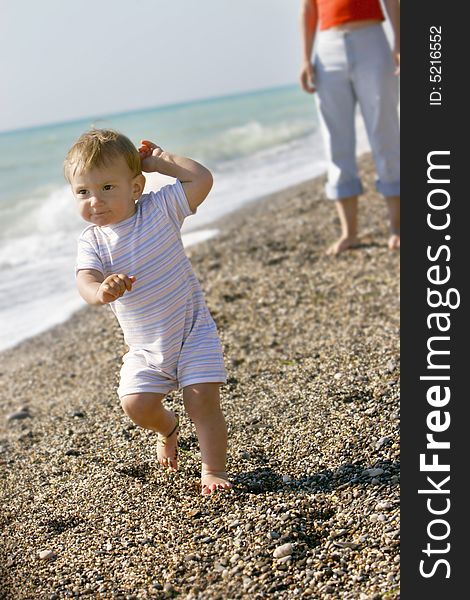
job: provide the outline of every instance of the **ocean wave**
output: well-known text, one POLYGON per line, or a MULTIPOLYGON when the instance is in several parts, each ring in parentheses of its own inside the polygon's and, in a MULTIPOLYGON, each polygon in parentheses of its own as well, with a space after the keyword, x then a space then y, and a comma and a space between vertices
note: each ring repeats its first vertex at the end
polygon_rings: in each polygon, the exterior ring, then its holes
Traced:
POLYGON ((313 132, 314 124, 309 121, 288 121, 267 124, 255 120, 239 125, 227 128, 210 137, 201 140, 192 144, 194 154, 219 167, 223 162, 256 154, 266 150, 275 150, 279 147, 307 136, 313 132))
POLYGON ((1 238, 13 240, 26 237, 38 232, 43 235, 55 233, 59 231, 70 233, 79 232, 81 220, 77 212, 74 199, 68 186, 62 186, 58 187, 48 186, 36 190, 26 197, 17 198, 14 205, 7 205, 2 207, 2 223, 1 238))

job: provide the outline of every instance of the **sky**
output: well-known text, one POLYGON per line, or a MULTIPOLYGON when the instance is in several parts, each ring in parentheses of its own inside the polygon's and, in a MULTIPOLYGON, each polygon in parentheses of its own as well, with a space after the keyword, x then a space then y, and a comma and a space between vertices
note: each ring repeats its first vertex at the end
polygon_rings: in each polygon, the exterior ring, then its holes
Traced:
POLYGON ((297 83, 301 62, 300 38, 298 20, 300 0, 64 0, 0 0, 0 131, 8 130, 175 103, 297 83))

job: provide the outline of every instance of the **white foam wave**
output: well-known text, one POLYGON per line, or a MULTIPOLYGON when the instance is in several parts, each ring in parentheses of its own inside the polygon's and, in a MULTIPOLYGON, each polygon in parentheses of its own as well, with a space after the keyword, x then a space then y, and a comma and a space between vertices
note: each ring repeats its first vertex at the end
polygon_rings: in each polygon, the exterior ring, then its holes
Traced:
POLYGON ((258 121, 250 121, 242 125, 231 127, 194 145, 194 154, 220 166, 225 161, 245 157, 292 141, 307 135, 312 132, 313 126, 311 121, 306 122, 300 121, 295 121, 264 124, 258 121))
POLYGON ((0 269, 11 269, 27 264, 34 268, 42 263, 53 262, 62 255, 65 249, 69 249, 74 246, 76 238, 83 227, 82 223, 75 208, 75 202, 70 191, 67 187, 62 187, 52 191, 43 198, 34 198, 23 205, 11 227, 3 227, 3 237, 0 243, 0 269))
POLYGON ((184 247, 187 248, 198 243, 208 240, 218 235, 219 231, 218 229, 204 229, 202 230, 194 231, 190 233, 183 234, 182 239, 184 247))
POLYGON ((83 228, 83 223, 78 214, 76 207, 76 202, 69 187, 65 186, 57 190, 53 191, 39 207, 36 213, 33 217, 35 226, 42 235, 45 235, 59 231, 70 233, 74 233, 83 228))
MULTIPOLYGON (((14 226, 3 229, 3 236, 0 242, 0 266, 3 277, 0 278, 0 313, 2 324, 0 331, 0 350, 10 347, 63 321, 84 304, 76 292, 73 267, 75 262, 76 240, 84 225, 77 213, 72 195, 66 185, 50 191, 41 198, 29 199, 16 214, 14 226)), ((310 178, 324 171, 326 167, 319 132, 289 140, 287 132, 284 143, 263 145, 259 143, 255 152, 220 163, 214 170, 214 187, 210 195, 194 216, 187 220, 183 227, 183 240, 186 247, 218 234, 218 230, 206 226, 252 200, 310 178)), ((147 174, 146 191, 158 188, 173 180, 158 174, 147 174)), ((232 131, 230 136, 242 138, 252 126, 255 137, 264 130, 260 124, 246 124, 247 130, 232 131)), ((358 153, 368 149, 363 125, 358 123, 358 153)), ((276 134, 283 136, 281 129, 276 134)))

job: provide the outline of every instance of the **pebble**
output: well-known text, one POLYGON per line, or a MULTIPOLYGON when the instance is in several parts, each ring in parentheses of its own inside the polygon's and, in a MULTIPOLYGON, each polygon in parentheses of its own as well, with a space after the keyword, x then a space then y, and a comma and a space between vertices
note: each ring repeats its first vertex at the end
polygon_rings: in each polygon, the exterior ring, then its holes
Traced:
POLYGON ((80 410, 76 410, 72 412, 71 415, 74 418, 83 418, 86 416, 84 412, 80 410))
POLYGON ((362 543, 366 542, 369 536, 367 535, 363 535, 358 538, 358 540, 361 544, 362 543))
POLYGON ((333 531, 330 535, 330 539, 335 539, 342 536, 348 532, 348 530, 346 529, 341 529, 337 531, 333 531))
POLYGON ((52 550, 44 549, 46 550, 39 551, 38 554, 40 559, 45 561, 50 560, 52 560, 56 555, 54 551, 52 550))
POLYGON ((80 455, 80 451, 79 450, 72 448, 70 448, 66 450, 64 454, 67 456, 78 456, 80 455))
POLYGON ((188 562, 197 560, 197 555, 193 554, 189 554, 185 556, 184 555, 184 560, 188 562))
POLYGON ((240 554, 236 554, 231 556, 230 561, 232 564, 237 563, 240 558, 240 554))
POLYGON ((363 471, 363 474, 368 476, 371 477, 377 477, 383 474, 384 473, 384 469, 380 468, 371 468, 363 471))
POLYGON ((6 420, 9 421, 16 420, 20 420, 31 417, 31 416, 28 410, 26 410, 22 409, 14 412, 7 415, 6 420))
POLYGON ((381 511, 382 510, 389 510, 393 508, 393 504, 389 502, 385 501, 380 501, 382 502, 378 502, 375 506, 375 510, 381 511))
POLYGON ((236 528, 240 526, 241 525, 241 521, 237 519, 237 520, 232 521, 228 526, 230 528, 236 528))
POLYGON ((377 450, 388 444, 392 441, 390 437, 381 437, 377 442, 375 447, 376 447, 377 450))
POLYGON ((293 552, 293 547, 292 543, 289 542, 277 547, 274 551, 273 554, 274 558, 282 558, 291 555, 293 552))
POLYGON ((313 594, 315 592, 309 587, 308 587, 304 589, 303 594, 305 596, 309 596, 313 594))
POLYGON ((377 519, 379 521, 383 522, 387 521, 387 516, 384 514, 378 514, 377 519))
POLYGON ((339 542, 335 541, 334 544, 337 547, 341 548, 345 548, 356 549, 360 547, 360 544, 356 542, 341 541, 339 542))
POLYGON ((230 575, 234 575, 238 573, 242 570, 242 566, 238 565, 236 565, 230 569, 229 572, 230 575))

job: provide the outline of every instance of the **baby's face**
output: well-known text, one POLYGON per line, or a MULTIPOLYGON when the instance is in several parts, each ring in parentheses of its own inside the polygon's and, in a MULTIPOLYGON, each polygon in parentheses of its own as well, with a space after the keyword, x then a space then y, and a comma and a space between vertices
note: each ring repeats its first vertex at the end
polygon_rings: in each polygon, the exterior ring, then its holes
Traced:
POLYGON ((124 158, 120 157, 105 166, 95 168, 85 173, 81 173, 74 176, 71 181, 72 192, 77 200, 79 213, 84 220, 99 226, 105 226, 118 223, 132 216, 136 211, 135 203, 142 193, 145 181, 142 175, 133 176, 124 158))

